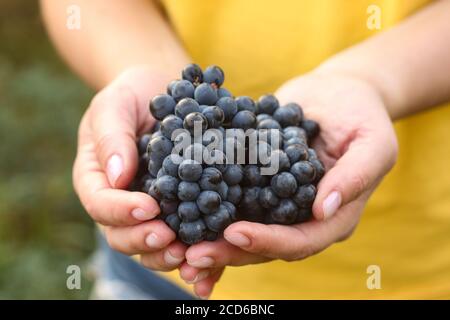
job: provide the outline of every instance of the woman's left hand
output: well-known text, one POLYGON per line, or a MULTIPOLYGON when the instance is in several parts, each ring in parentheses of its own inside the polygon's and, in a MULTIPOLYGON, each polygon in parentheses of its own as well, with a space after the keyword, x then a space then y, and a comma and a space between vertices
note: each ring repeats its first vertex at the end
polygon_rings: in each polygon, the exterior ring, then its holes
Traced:
POLYGON ((195 283, 195 292, 202 297, 208 297, 226 265, 239 266, 264 262, 274 259, 289 261, 300 260, 315 254, 337 242, 348 238, 356 227, 367 200, 384 176, 394 165, 397 155, 397 142, 393 127, 380 94, 368 83, 355 77, 343 74, 323 72, 313 72, 304 76, 293 79, 282 86, 276 94, 282 104, 295 101, 301 105, 307 118, 317 121, 321 127, 320 136, 314 141, 313 146, 328 170, 318 186, 318 191, 313 207, 314 219, 305 223, 294 225, 270 225, 241 221, 232 224, 224 232, 224 238, 214 242, 204 242, 191 246, 186 252, 186 262, 180 268, 180 273, 183 279, 195 283))

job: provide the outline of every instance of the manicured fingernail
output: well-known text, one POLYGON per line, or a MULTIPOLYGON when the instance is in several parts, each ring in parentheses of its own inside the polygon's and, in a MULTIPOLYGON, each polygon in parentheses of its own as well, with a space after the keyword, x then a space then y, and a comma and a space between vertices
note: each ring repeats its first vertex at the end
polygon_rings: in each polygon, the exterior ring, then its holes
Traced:
POLYGON ((151 219, 155 216, 154 215, 140 208, 134 208, 131 213, 134 218, 141 221, 146 221, 151 219))
POLYGON ((170 250, 166 250, 164 253, 164 261, 169 265, 174 266, 178 265, 184 260, 184 256, 180 257, 177 257, 173 255, 168 251, 170 250))
POLYGON ((213 259, 210 257, 200 257, 202 258, 192 261, 188 261, 188 264, 191 266, 198 268, 208 268, 213 266, 214 264, 214 259, 213 259))
POLYGON ((163 244, 160 238, 155 233, 151 233, 146 237, 145 241, 148 247, 155 249, 161 248, 163 245, 163 244))
POLYGON ((195 276, 193 280, 187 281, 185 282, 189 284, 194 284, 208 277, 209 276, 209 272, 208 270, 204 270, 202 271, 201 271, 195 276))
POLYGON ((333 191, 333 192, 329 194, 327 198, 324 200, 323 205, 324 219, 327 219, 334 215, 341 205, 342 199, 340 192, 336 191, 333 191))
POLYGON ((232 233, 234 234, 226 235, 224 236, 227 241, 236 246, 241 247, 246 247, 250 245, 250 239, 246 236, 240 233, 232 233))
POLYGON ((108 180, 111 186, 115 187, 116 182, 118 178, 119 178, 123 171, 123 161, 122 159, 119 155, 113 154, 108 161, 106 170, 107 174, 108 180))
POLYGON ((198 297, 203 300, 208 300, 211 295, 211 292, 205 295, 203 295, 197 294, 198 297))

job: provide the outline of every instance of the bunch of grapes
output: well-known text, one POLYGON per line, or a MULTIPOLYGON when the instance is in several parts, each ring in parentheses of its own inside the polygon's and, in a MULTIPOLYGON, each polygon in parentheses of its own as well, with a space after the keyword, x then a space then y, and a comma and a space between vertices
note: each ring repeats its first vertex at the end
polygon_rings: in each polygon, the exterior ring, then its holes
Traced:
POLYGON ((138 142, 140 160, 139 171, 131 188, 148 193, 159 202, 161 213, 159 217, 176 233, 181 241, 190 245, 204 240, 213 241, 234 221, 243 220, 271 224, 294 224, 309 220, 312 216, 312 204, 315 198, 317 184, 324 174, 324 166, 310 146, 311 141, 318 135, 320 129, 316 122, 305 119, 299 104, 291 103, 281 107, 275 96, 269 94, 261 97, 256 103, 248 96, 233 97, 227 89, 223 88, 224 72, 217 66, 210 66, 203 71, 197 64, 191 64, 182 69, 182 80, 174 80, 167 86, 167 93, 156 96, 150 101, 150 112, 157 121, 152 132, 142 136, 138 142), (265 162, 260 159, 252 160, 252 152, 265 155, 265 162), (182 139, 187 137, 190 142, 182 148, 179 148, 182 139), (277 168, 274 172, 263 174, 266 168, 277 168), (244 140, 235 138, 245 131, 244 140), (224 147, 223 151, 217 147, 217 142, 224 147), (237 135, 228 135, 230 131, 237 135), (237 159, 240 152, 243 156, 237 159))

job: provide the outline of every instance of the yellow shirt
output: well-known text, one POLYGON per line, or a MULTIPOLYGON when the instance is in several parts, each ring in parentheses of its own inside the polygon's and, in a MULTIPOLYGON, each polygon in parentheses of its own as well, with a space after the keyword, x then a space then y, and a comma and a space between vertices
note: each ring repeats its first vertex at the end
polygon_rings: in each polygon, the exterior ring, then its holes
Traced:
MULTIPOLYGON (((396 125, 400 146, 400 155, 396 167, 386 178, 370 200, 358 228, 349 240, 334 245, 320 254, 302 261, 288 263, 281 261, 243 267, 228 267, 211 297, 224 299, 259 298, 289 299, 310 298, 450 298, 450 105, 400 121, 396 125), (366 285, 367 269, 371 264, 381 267, 381 290, 369 290, 366 285)), ((290 78, 311 70, 333 54, 378 32, 367 27, 368 6, 375 3, 381 10, 381 32, 414 12, 428 2, 424 0, 310 0, 233 0, 217 1, 195 0, 164 0, 163 4, 173 25, 194 61, 203 66, 214 64, 222 66, 226 74, 225 86, 236 95, 249 95, 255 98, 264 93, 275 91, 277 87, 290 78)), ((165 275, 184 286, 176 271, 165 275)))

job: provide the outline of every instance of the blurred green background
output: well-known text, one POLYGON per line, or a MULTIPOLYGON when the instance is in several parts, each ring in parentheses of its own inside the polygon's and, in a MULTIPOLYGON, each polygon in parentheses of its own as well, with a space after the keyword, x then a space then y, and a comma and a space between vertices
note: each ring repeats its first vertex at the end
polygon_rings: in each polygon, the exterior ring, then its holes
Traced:
POLYGON ((87 276, 87 265, 95 245, 93 224, 83 210, 73 191, 71 177, 71 168, 76 149, 76 135, 78 123, 93 93, 73 75, 60 60, 48 40, 40 18, 37 1, 17 0, 13 1, 0 1, 0 215, 0 299, 73 299, 88 298, 91 284, 87 276), (80 265, 83 277, 81 290, 68 290, 66 286, 66 267, 73 264, 80 265))

